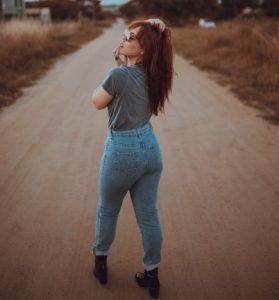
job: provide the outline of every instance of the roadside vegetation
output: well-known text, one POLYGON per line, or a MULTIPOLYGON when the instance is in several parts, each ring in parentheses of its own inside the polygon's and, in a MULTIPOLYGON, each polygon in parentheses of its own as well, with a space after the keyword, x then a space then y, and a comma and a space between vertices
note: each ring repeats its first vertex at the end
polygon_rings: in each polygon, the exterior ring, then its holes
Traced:
POLYGON ((79 21, 72 21, 56 23, 42 24, 38 21, 32 20, 14 20, 4 23, 0 23, 0 79, 0 108, 12 104, 22 93, 22 88, 31 84, 50 68, 57 59, 63 55, 67 54, 76 50, 83 44, 95 38, 101 34, 103 25, 108 26, 111 22, 105 21, 95 22, 82 19, 79 21))
POLYGON ((279 124, 279 20, 266 18, 258 20, 250 19, 227 21, 218 22, 215 29, 204 29, 199 27, 195 24, 189 24, 180 28, 173 28, 173 38, 175 50, 200 68, 211 73, 219 83, 229 85, 231 90, 239 96, 246 103, 262 110, 265 118, 279 124))

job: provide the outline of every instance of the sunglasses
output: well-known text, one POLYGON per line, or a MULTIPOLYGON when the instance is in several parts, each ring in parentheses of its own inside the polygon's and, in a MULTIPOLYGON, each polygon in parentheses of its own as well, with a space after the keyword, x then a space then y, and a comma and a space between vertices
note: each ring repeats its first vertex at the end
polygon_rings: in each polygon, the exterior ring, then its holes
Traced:
POLYGON ((124 32, 124 36, 123 36, 125 41, 129 42, 133 40, 136 40, 135 34, 134 33, 129 31, 126 29, 124 32))

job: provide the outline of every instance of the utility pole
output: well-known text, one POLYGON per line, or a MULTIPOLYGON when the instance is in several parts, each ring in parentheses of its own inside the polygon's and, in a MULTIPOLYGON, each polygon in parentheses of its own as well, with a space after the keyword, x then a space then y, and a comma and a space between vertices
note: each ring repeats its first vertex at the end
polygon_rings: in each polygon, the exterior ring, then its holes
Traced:
POLYGON ((92 4, 93 14, 93 19, 98 19, 100 15, 101 11, 100 0, 91 0, 92 4))
POLYGON ((0 22, 3 18, 3 11, 2 4, 2 0, 0 0, 0 22))

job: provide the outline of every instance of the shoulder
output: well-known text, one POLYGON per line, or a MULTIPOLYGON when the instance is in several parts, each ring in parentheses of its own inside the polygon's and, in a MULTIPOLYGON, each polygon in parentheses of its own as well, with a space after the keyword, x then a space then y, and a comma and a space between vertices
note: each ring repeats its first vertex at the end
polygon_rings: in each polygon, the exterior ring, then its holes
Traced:
POLYGON ((112 67, 107 74, 105 78, 102 82, 102 86, 109 94, 113 96, 121 94, 128 81, 128 78, 129 74, 127 68, 124 66, 121 66, 117 67, 112 67))
POLYGON ((116 79, 118 78, 123 80, 124 79, 127 77, 128 77, 128 68, 125 66, 124 66, 120 65, 122 66, 117 66, 113 67, 109 70, 108 75, 116 79))

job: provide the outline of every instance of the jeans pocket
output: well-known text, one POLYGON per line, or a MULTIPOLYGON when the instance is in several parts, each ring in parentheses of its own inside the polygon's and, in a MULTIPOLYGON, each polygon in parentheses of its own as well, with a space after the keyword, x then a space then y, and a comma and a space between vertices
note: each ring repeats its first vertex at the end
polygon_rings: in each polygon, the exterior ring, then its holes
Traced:
POLYGON ((122 152, 114 151, 110 154, 112 154, 113 160, 113 168, 116 175, 127 177, 133 177, 137 174, 140 167, 140 152, 122 152))

